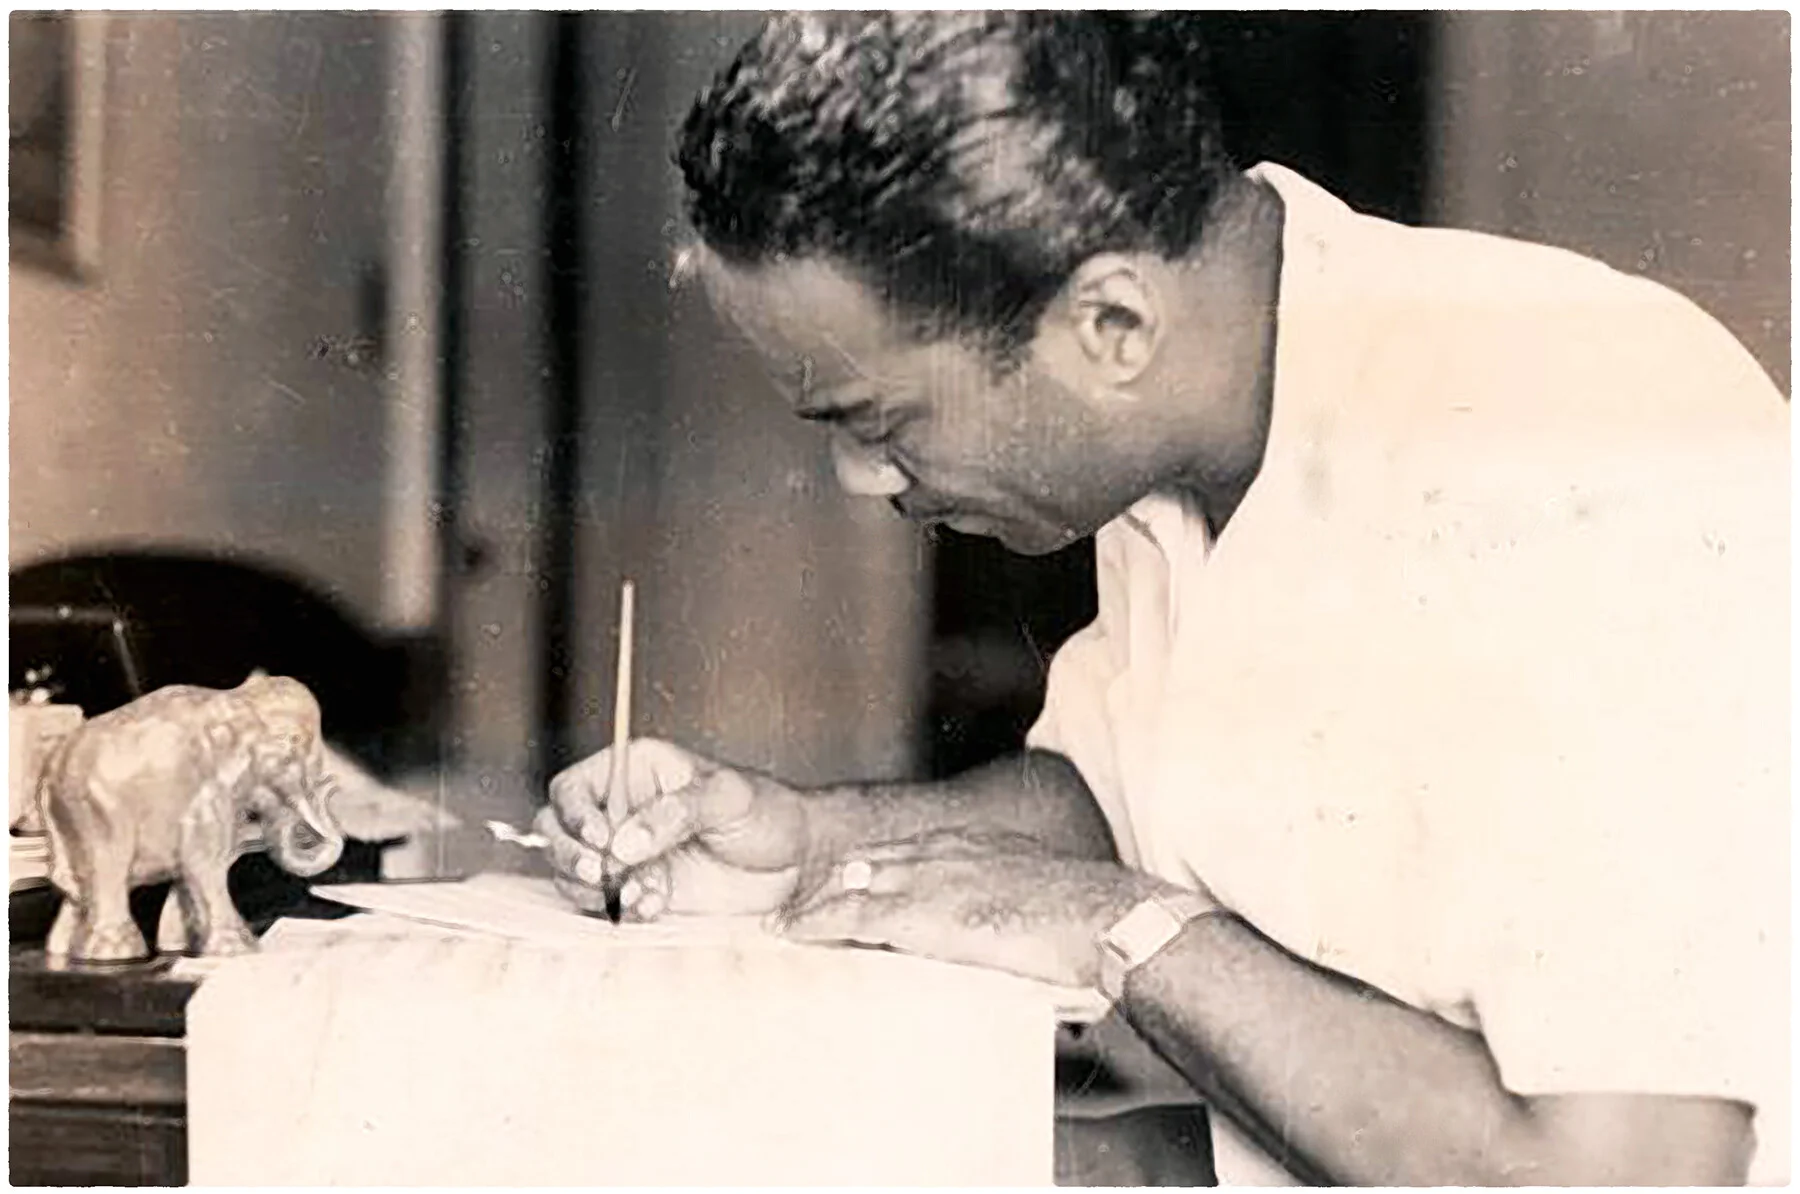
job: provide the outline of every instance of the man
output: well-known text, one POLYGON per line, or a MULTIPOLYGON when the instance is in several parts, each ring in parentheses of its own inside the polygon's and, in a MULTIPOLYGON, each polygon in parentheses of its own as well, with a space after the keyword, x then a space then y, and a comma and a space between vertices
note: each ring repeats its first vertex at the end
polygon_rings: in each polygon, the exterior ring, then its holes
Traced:
POLYGON ((1414 230, 1360 215, 1280 166, 1238 172, 1226 161, 1201 65, 1205 19, 1073 13, 863 14, 777 18, 696 102, 679 150, 709 298, 761 352, 803 416, 829 428, 842 483, 908 514, 1041 553, 1097 532, 1099 617, 1056 656, 1045 709, 1022 756, 937 785, 851 785, 808 792, 648 741, 630 753, 629 822, 607 832, 605 753, 559 776, 541 824, 566 893, 591 908, 611 867, 633 912, 764 912, 795 938, 860 942, 1108 989, 1128 1021, 1215 1109, 1219 1179, 1392 1184, 1715 1184, 1786 1179, 1787 416, 1784 399, 1731 336, 1679 296, 1567 253, 1458 232, 1414 230))

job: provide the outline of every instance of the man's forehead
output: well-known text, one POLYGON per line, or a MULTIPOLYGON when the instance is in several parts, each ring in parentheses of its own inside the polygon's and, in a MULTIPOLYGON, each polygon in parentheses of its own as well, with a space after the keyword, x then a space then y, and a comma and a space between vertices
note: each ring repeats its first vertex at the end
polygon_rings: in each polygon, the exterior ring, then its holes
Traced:
POLYGON ((701 271, 714 304, 770 359, 781 367, 808 368, 816 378, 844 371, 858 371, 876 359, 887 357, 906 346, 900 321, 889 314, 871 289, 828 262, 813 258, 750 266, 737 265, 712 254, 703 260, 701 271))
POLYGON ((698 267, 710 287, 736 299, 780 297, 796 301, 803 308, 874 310, 880 304, 872 289, 857 279, 847 267, 820 256, 793 257, 782 256, 758 263, 734 262, 709 249, 702 249, 697 256, 698 267))

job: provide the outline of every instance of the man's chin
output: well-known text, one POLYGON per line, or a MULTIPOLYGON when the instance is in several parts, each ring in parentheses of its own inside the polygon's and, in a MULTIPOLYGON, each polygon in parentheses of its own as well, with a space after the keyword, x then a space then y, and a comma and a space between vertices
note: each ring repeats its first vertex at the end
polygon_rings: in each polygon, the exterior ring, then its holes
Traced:
POLYGON ((1061 550, 1076 542, 1082 536, 1068 529, 1014 524, 994 524, 988 535, 1012 553, 1029 557, 1049 555, 1061 550))
POLYGON ((1069 546, 1081 538, 1080 533, 1067 528, 1018 522, 976 514, 957 514, 936 521, 935 525, 961 535, 992 539, 1012 553, 1027 556, 1040 556, 1050 554, 1069 546))

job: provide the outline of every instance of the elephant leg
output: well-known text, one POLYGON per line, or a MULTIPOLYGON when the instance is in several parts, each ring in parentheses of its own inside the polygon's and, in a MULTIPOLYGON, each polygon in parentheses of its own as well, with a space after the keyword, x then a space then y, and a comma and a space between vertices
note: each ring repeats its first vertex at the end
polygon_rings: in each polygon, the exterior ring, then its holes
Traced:
POLYGON ((80 917, 77 902, 64 896, 49 932, 46 943, 46 955, 52 958, 68 958, 80 917))
POLYGON ((48 955, 75 961, 124 961, 148 957, 148 948, 131 917, 129 899, 131 872, 137 843, 131 826, 116 819, 110 813, 123 806, 114 793, 89 779, 73 792, 59 788, 42 806, 51 854, 51 879, 64 897, 45 947, 48 955))
POLYGON ((175 890, 185 893, 190 941, 202 956, 220 956, 254 951, 256 940, 232 902, 226 878, 235 855, 236 824, 228 793, 220 793, 214 785, 209 785, 199 798, 217 810, 217 815, 196 815, 185 818, 180 843, 180 873, 175 890))
POLYGON ((77 961, 119 962, 143 959, 149 956, 148 946, 132 918, 129 901, 132 842, 112 843, 118 849, 93 851, 88 859, 91 868, 85 892, 71 895, 69 901, 76 908, 69 943, 69 956, 77 961))
POLYGON ((171 888, 161 910, 157 932, 157 952, 164 954, 185 954, 193 948, 191 900, 186 894, 183 884, 177 881, 171 888))
POLYGON ((192 864, 184 863, 184 882, 192 893, 193 914, 187 921, 187 942, 201 956, 222 956, 246 953, 255 950, 255 937, 236 909, 229 893, 227 882, 228 862, 209 861, 192 864))

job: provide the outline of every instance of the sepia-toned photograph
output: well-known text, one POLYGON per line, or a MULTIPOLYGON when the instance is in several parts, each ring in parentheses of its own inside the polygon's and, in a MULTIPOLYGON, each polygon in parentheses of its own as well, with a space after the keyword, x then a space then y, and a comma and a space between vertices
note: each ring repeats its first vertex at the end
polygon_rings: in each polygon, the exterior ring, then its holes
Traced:
POLYGON ((9 1179, 14 1186, 1787 1186, 1791 1174, 1791 16, 1783 11, 274 11, 9 14, 9 1179))

